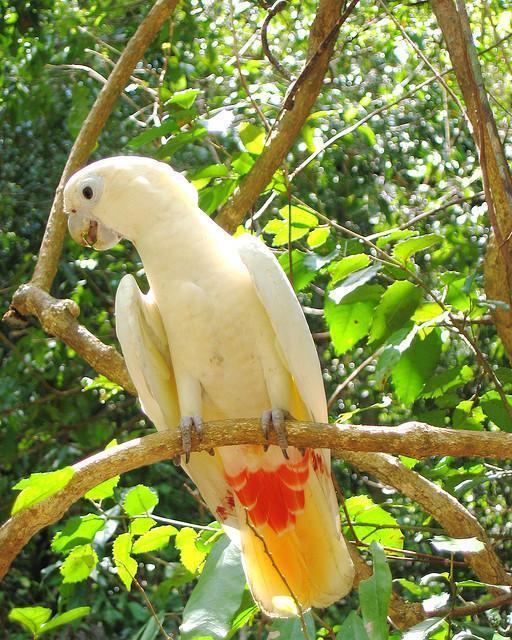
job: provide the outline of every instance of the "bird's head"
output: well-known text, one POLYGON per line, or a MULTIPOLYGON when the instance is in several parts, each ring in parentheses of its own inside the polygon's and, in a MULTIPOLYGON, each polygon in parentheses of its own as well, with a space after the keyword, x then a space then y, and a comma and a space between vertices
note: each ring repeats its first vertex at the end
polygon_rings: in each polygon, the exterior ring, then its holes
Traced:
POLYGON ((166 164, 152 159, 135 156, 119 156, 98 161, 81 169, 70 178, 64 189, 64 210, 68 216, 68 225, 70 233, 74 240, 80 244, 93 247, 98 250, 105 250, 111 248, 123 237, 133 241, 141 227, 154 223, 158 217, 178 214, 188 209, 197 207, 197 192, 186 178, 166 164))

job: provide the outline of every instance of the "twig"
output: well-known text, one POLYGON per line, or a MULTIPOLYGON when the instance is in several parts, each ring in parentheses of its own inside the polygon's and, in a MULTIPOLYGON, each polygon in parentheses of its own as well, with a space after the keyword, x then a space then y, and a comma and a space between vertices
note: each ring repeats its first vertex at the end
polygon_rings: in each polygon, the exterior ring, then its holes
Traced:
POLYGON ((454 608, 448 607, 425 613, 427 618, 439 617, 454 618, 480 614, 491 609, 499 608, 512 603, 512 593, 505 593, 489 600, 479 603, 470 603, 463 606, 454 608))
POLYGON ((166 632, 161 623, 150 600, 142 586, 139 582, 135 576, 131 576, 133 582, 137 588, 141 593, 148 608, 160 631, 163 636, 166 640, 174 640, 174 637, 166 632))
POLYGON ((355 368, 343 381, 339 384, 331 395, 328 401, 328 408, 332 407, 332 406, 338 397, 345 388, 368 366, 379 356, 383 349, 383 347, 380 347, 375 351, 355 368))
POLYGON ((280 64, 271 51, 268 42, 268 35, 267 33, 270 22, 274 16, 285 8, 287 4, 287 0, 277 0, 268 10, 261 28, 261 40, 263 52, 269 61, 279 74, 288 81, 290 80, 290 76, 284 67, 280 64))

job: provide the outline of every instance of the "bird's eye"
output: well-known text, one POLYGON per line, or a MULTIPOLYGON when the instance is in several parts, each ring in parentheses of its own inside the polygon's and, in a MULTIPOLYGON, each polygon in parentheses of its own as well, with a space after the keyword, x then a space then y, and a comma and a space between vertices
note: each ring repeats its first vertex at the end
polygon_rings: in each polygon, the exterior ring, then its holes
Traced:
POLYGON ((94 192, 93 194, 93 189, 89 186, 85 186, 82 190, 82 194, 84 197, 85 198, 89 200, 93 198, 94 192))

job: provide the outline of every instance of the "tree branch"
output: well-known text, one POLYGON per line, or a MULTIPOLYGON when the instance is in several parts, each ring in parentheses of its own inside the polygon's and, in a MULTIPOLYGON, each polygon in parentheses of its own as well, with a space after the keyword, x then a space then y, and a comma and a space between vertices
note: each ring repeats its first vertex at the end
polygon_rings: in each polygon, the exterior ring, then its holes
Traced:
MULTIPOLYGON (((488 543, 485 532, 456 500, 437 486, 406 468, 391 456, 356 454, 349 450, 392 450, 397 453, 424 456, 428 453, 422 441, 426 438, 435 454, 466 455, 465 445, 476 455, 495 457, 495 441, 501 441, 501 458, 505 457, 504 451, 510 451, 512 434, 454 431, 432 427, 421 423, 411 423, 396 427, 385 427, 346 425, 327 425, 303 422, 286 421, 289 443, 299 447, 329 447, 338 456, 378 477, 387 484, 391 484, 419 503, 436 518, 449 534, 458 537, 475 536, 488 543), (474 441, 482 437, 481 447, 474 447, 474 441), (446 450, 440 446, 439 441, 446 446, 446 450), (455 445, 460 440, 464 445, 455 445)), ((47 499, 21 511, 9 519, 0 529, 0 579, 5 574, 16 555, 37 531, 61 518, 68 508, 93 487, 109 478, 149 464, 172 458, 183 453, 181 438, 178 430, 170 430, 135 439, 92 456, 74 465, 75 474, 65 488, 47 499)), ((192 449, 198 451, 227 445, 264 443, 259 419, 237 419, 209 422, 204 425, 204 434, 201 443, 193 438, 192 449)), ((493 584, 506 584, 508 579, 504 570, 498 571, 499 560, 493 561, 494 553, 490 548, 483 552, 468 556, 468 561, 483 581, 493 584), (495 573, 499 580, 492 579, 490 573, 495 573), (482 566, 475 561, 481 558, 482 566)))
POLYGON ((295 141, 321 90, 335 44, 337 34, 341 25, 340 16, 344 0, 320 0, 318 11, 311 29, 308 56, 308 61, 314 59, 315 63, 307 65, 293 86, 294 96, 293 103, 284 112, 263 151, 254 164, 251 170, 244 178, 235 192, 221 209, 216 219, 217 223, 227 231, 233 232, 241 222, 247 212, 253 205, 285 158, 287 152, 295 141))
POLYGON ((488 207, 490 221, 494 232, 494 240, 489 243, 485 263, 485 283, 487 298, 495 300, 500 300, 508 304, 508 309, 499 309, 495 311, 496 327, 510 360, 512 361, 512 299, 511 295, 512 261, 509 244, 512 232, 512 176, 498 132, 497 127, 487 96, 477 52, 473 40, 469 21, 464 2, 460 0, 432 0, 432 7, 444 36, 446 44, 455 73, 467 107, 467 112, 472 128, 472 134, 479 152, 485 195, 488 207))

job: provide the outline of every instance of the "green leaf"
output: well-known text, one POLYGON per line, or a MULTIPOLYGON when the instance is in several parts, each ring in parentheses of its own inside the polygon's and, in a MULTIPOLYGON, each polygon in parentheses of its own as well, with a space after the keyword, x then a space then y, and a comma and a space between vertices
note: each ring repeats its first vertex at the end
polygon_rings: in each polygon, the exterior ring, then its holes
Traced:
POLYGON ((351 611, 345 619, 341 627, 336 636, 336 640, 369 640, 368 635, 366 632, 363 622, 359 615, 355 611, 351 611))
POLYGON ((98 562, 98 556, 90 544, 85 544, 74 548, 66 558, 60 568, 60 572, 63 577, 63 583, 74 583, 84 581, 96 566, 98 562))
MULTIPOLYGON (((485 415, 497 426, 502 430, 508 432, 512 432, 512 419, 499 394, 497 391, 492 390, 482 395, 479 402, 481 408, 485 415)), ((509 406, 512 406, 512 395, 506 395, 509 406)))
POLYGON ((319 247, 323 245, 328 240, 331 231, 329 227, 318 227, 310 232, 307 239, 307 243, 310 248, 314 249, 319 247))
POLYGON ((171 158, 179 149, 200 139, 205 136, 207 132, 205 128, 197 125, 191 131, 175 133, 156 153, 156 158, 162 160, 171 158))
POLYGON ((237 181, 233 179, 226 179, 211 186, 201 189, 199 196, 199 207, 208 214, 214 213, 216 209, 224 203, 235 189, 237 184, 237 181))
MULTIPOLYGON (((276 640, 302 640, 306 637, 302 628, 301 619, 296 616, 291 618, 287 618, 275 619, 271 627, 271 633, 269 636, 276 640)), ((316 633, 314 621, 311 612, 306 612, 303 617, 305 622, 307 636, 311 639, 316 637, 316 633)))
POLYGON ((396 281, 388 287, 382 297, 379 305, 376 311, 372 327, 370 333, 370 342, 380 342, 400 328, 408 321, 421 301, 422 295, 421 289, 417 286, 407 281, 396 281))
POLYGON ((411 345, 401 356, 399 360, 392 370, 392 379, 396 394, 399 400, 405 404, 410 405, 416 400, 426 383, 430 379, 438 364, 441 353, 442 344, 439 331, 435 328, 423 336, 421 331, 413 339, 411 345))
POLYGON ((180 551, 180 559, 185 568, 192 573, 199 572, 203 564, 207 554, 206 551, 198 549, 196 543, 198 540, 199 534, 189 527, 185 527, 180 530, 176 536, 175 543, 176 548, 180 551))
POLYGON ((331 300, 327 298, 324 309, 325 315, 325 319, 329 328, 332 343, 337 355, 342 355, 351 349, 363 338, 369 333, 372 323, 376 304, 375 300, 356 302, 352 304, 344 303, 337 305, 331 300))
POLYGON ((366 267, 370 264, 370 257, 366 254, 356 254, 347 256, 336 262, 331 263, 328 270, 331 275, 332 283, 335 284, 346 277, 351 273, 355 271, 359 271, 366 267))
POLYGON ((380 264, 375 264, 368 267, 353 272, 346 278, 342 284, 330 290, 328 296, 332 301, 338 304, 351 293, 371 280, 378 273, 381 268, 380 264))
POLYGON ((477 553, 483 550, 485 547, 484 543, 479 540, 475 537, 458 539, 440 535, 438 536, 434 536, 430 541, 433 547, 439 552, 458 553, 477 553))
POLYGON ((128 142, 127 146, 131 148, 138 148, 156 139, 179 131, 179 125, 172 119, 166 119, 161 126, 149 128, 133 138, 128 142))
MULTIPOLYGON (((386 511, 381 507, 373 502, 369 496, 362 495, 351 497, 345 500, 345 505, 348 512, 353 529, 358 539, 364 542, 369 543, 376 541, 385 546, 402 549, 404 542, 404 536, 393 516, 386 511)), ((351 529, 346 522, 344 525, 344 533, 349 539, 353 538, 351 529)))
POLYGON ((157 524, 153 518, 149 517, 136 517, 130 521, 129 528, 129 533, 133 536, 137 535, 138 536, 142 535, 148 531, 157 524))
POLYGON ((362 616, 365 628, 369 636, 370 640, 387 640, 388 636, 388 625, 387 621, 388 609, 391 597, 392 585, 392 576, 382 548, 377 542, 372 542, 370 548, 373 559, 373 575, 368 579, 361 582, 359 588, 359 593, 362 616))
POLYGON ((101 483, 86 493, 84 497, 87 499, 94 501, 98 501, 106 499, 114 495, 114 489, 118 484, 121 476, 115 476, 101 483))
POLYGON ((51 616, 51 609, 39 606, 27 607, 13 608, 8 615, 9 620, 16 622, 23 626, 28 631, 37 637, 43 624, 48 621, 51 616))
POLYGON ((393 250, 393 256, 397 259, 405 263, 414 255, 418 252, 429 248, 441 242, 442 238, 434 233, 426 235, 415 237, 405 240, 396 244, 393 250))
POLYGON ((249 122, 244 122, 240 125, 239 132, 240 138, 246 150, 252 154, 259 155, 263 151, 266 135, 264 129, 249 122))
POLYGON ((166 105, 171 104, 176 104, 185 109, 190 109, 194 103, 198 94, 201 93, 199 89, 190 88, 180 91, 175 92, 170 99, 166 101, 166 105))
POLYGON ((452 417, 452 427, 456 429, 483 430, 483 422, 485 418, 485 414, 480 406, 475 407, 475 402, 472 400, 465 400, 458 403, 454 410, 452 417))
POLYGON ((136 576, 138 566, 136 560, 131 556, 132 542, 132 536, 128 533, 123 533, 116 538, 113 544, 113 559, 118 572, 118 576, 128 591, 130 590, 133 578, 136 576))
POLYGON ((206 560, 205 565, 197 584, 190 596, 183 612, 183 621, 180 628, 182 640, 192 640, 202 636, 210 636, 216 640, 227 638, 234 618, 240 607, 245 587, 245 578, 238 547, 224 537, 216 542, 206 560))
POLYGON ((376 137, 374 132, 368 124, 363 124, 357 128, 358 133, 362 134, 366 141, 369 146, 374 147, 376 144, 376 137))
POLYGON ((425 385, 420 395, 423 398, 437 398, 445 395, 451 390, 468 382, 473 379, 473 372, 469 366, 464 365, 461 367, 454 367, 446 370, 439 374, 432 377, 425 385))
POLYGON ((224 177, 229 174, 229 169, 223 164, 212 164, 205 167, 189 176, 192 181, 208 178, 215 178, 224 177))
POLYGON ((139 484, 128 491, 123 500, 123 508, 128 515, 133 516, 150 513, 158 503, 159 499, 155 491, 144 485, 139 484))
POLYGON ((309 254, 295 249, 290 252, 285 252, 279 256, 278 261, 288 277, 290 277, 291 270, 293 273, 293 285, 296 292, 303 290, 310 282, 314 280, 317 274, 314 263, 309 258, 309 254), (290 254, 292 266, 290 271, 290 254))
POLYGON ((67 467, 53 472, 31 474, 29 478, 20 480, 12 489, 18 490, 21 489, 21 493, 17 496, 12 509, 12 516, 23 509, 38 503, 56 493, 65 487, 74 475, 74 469, 71 467, 67 467))
POLYGON ((73 622, 76 620, 89 614, 92 608, 88 606, 83 606, 74 608, 53 617, 53 618, 43 625, 39 635, 46 633, 66 624, 73 622))
POLYGON ((175 535, 179 532, 173 525, 164 525, 152 529, 144 534, 137 540, 133 543, 132 550, 133 554, 145 553, 159 549, 168 545, 170 537, 175 535))
POLYGON ((102 517, 95 514, 87 514, 87 515, 73 517, 67 520, 63 529, 55 534, 51 544, 52 550, 59 553, 63 553, 68 551, 77 546, 92 542, 96 533, 104 527, 106 520, 102 517))
POLYGON ((443 618, 437 618, 429 618, 412 627, 404 633, 402 640, 424 640, 427 638, 443 624, 444 620, 443 618))
POLYGON ((286 205, 278 210, 284 220, 288 221, 291 219, 292 226, 305 227, 308 229, 314 228, 318 223, 318 219, 313 210, 306 207, 295 205, 286 205))

